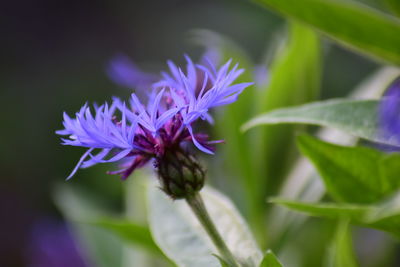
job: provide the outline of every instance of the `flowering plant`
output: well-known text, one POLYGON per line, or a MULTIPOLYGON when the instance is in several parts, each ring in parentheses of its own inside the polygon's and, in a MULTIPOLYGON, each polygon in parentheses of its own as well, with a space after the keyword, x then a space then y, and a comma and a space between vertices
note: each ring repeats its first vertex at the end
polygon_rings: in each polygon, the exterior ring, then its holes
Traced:
MULTIPOLYGON (((118 169, 107 173, 120 175, 124 181, 133 173, 135 178, 127 180, 126 206, 146 203, 146 220, 141 222, 127 213, 125 219, 115 218, 111 220, 92 219, 96 225, 109 230, 129 243, 144 248, 167 266, 171 260, 179 266, 283 266, 280 260, 267 248, 272 248, 287 266, 320 266, 322 261, 331 266, 357 266, 358 259, 368 263, 369 255, 360 256, 353 253, 352 229, 358 225, 379 230, 387 247, 393 243, 381 231, 399 237, 399 178, 400 167, 399 108, 399 71, 388 68, 369 78, 368 83, 374 85, 372 89, 364 84, 351 95, 350 99, 333 99, 315 102, 320 89, 323 54, 319 31, 334 41, 356 50, 361 54, 399 65, 399 20, 362 5, 319 0, 293 1, 259 0, 271 8, 305 23, 290 22, 288 35, 277 53, 266 74, 264 66, 254 65, 234 44, 219 36, 208 32, 199 34, 208 47, 218 50, 218 58, 237 60, 247 71, 238 68, 238 64, 231 67, 231 60, 221 66, 208 60, 198 65, 186 56, 187 65, 184 71, 169 60, 169 71, 156 75, 149 75, 125 60, 112 62, 108 72, 112 79, 124 87, 140 89, 126 101, 113 97, 111 104, 95 105, 93 109, 86 103, 73 118, 64 113, 64 129, 56 132, 63 137, 63 144, 87 148, 68 179, 80 168, 87 168, 100 163, 118 163, 118 169), (230 194, 241 211, 225 196, 205 184, 206 171, 203 164, 195 156, 195 151, 205 154, 215 154, 217 144, 226 141, 227 145, 218 147, 218 152, 209 163, 209 178, 218 177, 214 184, 230 194), (137 169, 152 162, 162 190, 155 189, 148 176, 137 169), (322 219, 318 224, 281 208, 283 207, 310 215, 332 219, 328 229, 322 219), (226 105, 221 117, 214 116, 212 108, 226 105), (225 140, 210 140, 210 131, 222 136, 225 140), (296 245, 298 239, 310 245, 311 249, 296 245), (215 126, 201 129, 200 120, 215 126), (307 129, 304 125, 321 126, 323 130, 307 129), (318 138, 303 134, 297 135, 301 131, 316 134, 318 138), (321 253, 329 238, 330 249, 321 253), (271 207, 265 204, 265 199, 277 206, 271 207), (145 185, 145 190, 138 184, 141 180, 145 185), (371 27, 364 26, 371 20, 371 27)), ((63 208, 66 215, 73 219, 68 209, 63 208)), ((365 241, 365 236, 356 235, 358 239, 365 241)), ((144 253, 139 258, 152 258, 144 253)))
MULTIPOLYGON (((154 84, 148 98, 147 104, 143 104, 133 92, 128 106, 118 98, 114 98, 111 105, 105 104, 95 108, 94 117, 86 103, 73 119, 64 113, 64 129, 56 132, 60 135, 67 135, 70 139, 62 139, 64 145, 78 146, 89 148, 83 155, 67 180, 74 175, 78 168, 86 168, 99 163, 116 162, 122 162, 120 170, 108 172, 110 174, 120 174, 123 180, 129 177, 135 169, 143 166, 152 159, 157 170, 163 191, 172 198, 185 198, 200 218, 207 216, 202 201, 196 194, 204 185, 204 171, 194 157, 184 149, 185 144, 192 142, 199 150, 212 155, 214 150, 212 145, 223 141, 209 141, 207 135, 193 132, 193 124, 199 119, 213 121, 212 116, 208 113, 211 108, 228 104, 236 101, 241 92, 252 83, 231 84, 243 71, 236 65, 229 71, 231 60, 217 70, 211 62, 206 66, 193 63, 190 58, 186 56, 187 64, 186 74, 172 62, 168 62, 171 74, 163 73, 163 79, 154 84), (101 149, 98 153, 93 155, 94 149, 101 149)), ((232 256, 222 241, 210 220, 206 219, 205 225, 217 246, 230 262, 234 263, 232 256)))
POLYGON ((236 65, 229 71, 231 60, 217 70, 211 62, 206 66, 194 63, 187 57, 187 69, 186 74, 172 62, 168 62, 171 74, 163 73, 163 79, 153 85, 146 104, 142 104, 134 92, 128 104, 115 97, 111 105, 106 104, 95 107, 95 115, 93 116, 89 107, 86 103, 73 119, 64 113, 64 129, 56 132, 60 135, 68 135, 68 139, 63 138, 63 144, 89 148, 83 155, 67 180, 76 173, 78 168, 87 168, 98 163, 115 162, 122 162, 120 170, 108 172, 112 174, 120 174, 122 179, 126 179, 136 168, 144 166, 150 159, 155 159, 154 165, 158 169, 164 184, 163 189, 174 198, 182 196, 182 192, 172 193, 171 186, 179 186, 181 192, 188 184, 171 184, 165 181, 170 179, 166 172, 171 167, 183 172, 180 166, 171 165, 170 161, 179 156, 186 158, 187 168, 197 176, 193 190, 197 191, 202 187, 204 174, 191 157, 186 155, 183 148, 190 141, 200 150, 206 153, 213 154, 214 149, 211 145, 223 141, 208 141, 208 135, 194 132, 193 125, 197 120, 202 119, 212 123, 213 119, 209 112, 211 108, 228 104, 236 101, 241 92, 252 83, 241 83, 232 85, 233 81, 244 71, 236 65), (97 154, 93 154, 94 149, 101 149, 97 154))

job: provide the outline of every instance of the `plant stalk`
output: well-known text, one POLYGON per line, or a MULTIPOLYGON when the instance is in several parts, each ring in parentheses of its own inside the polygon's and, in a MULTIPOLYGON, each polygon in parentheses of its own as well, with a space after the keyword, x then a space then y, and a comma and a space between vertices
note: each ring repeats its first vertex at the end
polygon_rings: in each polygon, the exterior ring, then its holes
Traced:
POLYGON ((193 212, 202 225, 223 259, 231 266, 235 267, 239 267, 239 265, 231 252, 228 248, 211 219, 209 213, 208 213, 202 198, 198 192, 194 194, 186 197, 185 199, 188 204, 193 212))

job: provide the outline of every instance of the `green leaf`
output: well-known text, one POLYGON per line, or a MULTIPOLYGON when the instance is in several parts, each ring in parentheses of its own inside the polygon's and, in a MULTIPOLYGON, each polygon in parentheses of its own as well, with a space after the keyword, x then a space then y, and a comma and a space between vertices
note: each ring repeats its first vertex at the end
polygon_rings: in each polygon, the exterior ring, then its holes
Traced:
MULTIPOLYGON (((119 236, 124 239, 125 248, 123 251, 123 262, 125 267, 136 266, 155 266, 160 267, 175 266, 161 251, 157 246, 153 240, 148 226, 146 209, 147 189, 149 174, 150 172, 154 171, 149 168, 137 169, 123 184, 124 192, 124 210, 123 219, 120 219, 123 227, 125 223, 129 224, 134 222, 135 228, 134 232, 130 229, 130 225, 127 225, 127 236, 130 240, 125 239, 124 228, 120 229, 112 230, 114 234, 118 235, 118 231, 122 236, 119 236), (146 226, 144 230, 145 234, 142 240, 138 240, 137 234, 143 226, 146 226), (135 236, 129 234, 131 231, 135 236)), ((115 222, 118 228, 120 223, 116 220, 115 222)))
POLYGON ((375 142, 396 146, 400 146, 400 142, 391 136, 380 134, 377 121, 377 116, 379 100, 359 100, 335 99, 333 100, 321 101, 290 108, 278 109, 271 112, 260 115, 246 123, 241 129, 245 131, 253 127, 266 124, 309 124, 334 128, 355 136, 375 142))
MULTIPOLYGON (((241 110, 252 110, 257 113, 268 111, 276 108, 304 103, 315 99, 319 93, 321 76, 321 46, 319 38, 313 30, 299 23, 291 22, 287 28, 287 38, 273 60, 268 72, 270 80, 267 84, 256 84, 258 87, 248 105, 241 110)), ((259 240, 266 236, 263 222, 265 217, 265 207, 263 203, 266 196, 276 192, 289 166, 293 160, 292 156, 295 149, 294 136, 295 127, 286 125, 278 127, 266 129, 261 128, 253 132, 242 136, 246 139, 246 147, 250 148, 246 154, 243 149, 235 152, 243 155, 246 159, 251 161, 250 167, 252 171, 241 176, 246 186, 246 197, 251 200, 250 214, 250 218, 253 223, 253 227, 256 231, 259 240)), ((233 120, 237 121, 236 117, 232 116, 233 120)), ((265 240, 261 240, 264 246, 265 240)), ((249 119, 248 115, 245 120, 249 119)))
POLYGON ((306 26, 292 21, 288 25, 288 37, 285 45, 278 53, 269 70, 270 81, 266 88, 262 88, 256 95, 255 101, 258 105, 259 111, 267 111, 284 106, 307 102, 316 98, 319 94, 321 75, 321 46, 319 38, 313 30, 306 26))
POLYGON ((211 254, 218 259, 220 263, 221 267, 230 267, 229 263, 226 262, 226 261, 216 254, 211 254))
MULTIPOLYGON (((321 48, 320 41, 315 32, 302 24, 291 22, 289 25, 289 32, 288 39, 285 45, 277 55, 272 64, 269 71, 270 81, 266 88, 259 88, 255 95, 254 101, 257 105, 257 113, 265 112, 278 108, 300 104, 315 100, 319 94, 321 75, 321 48)), ((280 178, 284 175, 286 170, 292 159, 290 156, 294 148, 293 135, 295 129, 291 126, 280 126, 267 129, 259 129, 252 138, 257 140, 253 148, 255 155, 254 159, 257 163, 259 170, 259 176, 254 185, 255 190, 269 190, 269 192, 262 192, 261 198, 265 198, 266 193, 274 192, 279 185, 280 178), (265 177, 271 177, 270 181, 265 177)))
MULTIPOLYGON (((148 198, 148 204, 150 228, 155 241, 165 254, 179 266, 204 267, 214 267, 220 266, 220 262, 212 255, 217 253, 209 238, 185 202, 181 200, 174 201, 169 198, 160 190, 153 185, 149 187, 148 198)), ((206 186, 201 192, 203 199, 212 219, 216 225, 221 235, 235 256, 240 261, 246 266, 257 266, 261 260, 262 254, 254 240, 245 222, 233 205, 227 198, 220 193, 206 186)))
POLYGON ((114 266, 118 267, 123 265, 121 259, 123 246, 121 240, 113 234, 105 230, 82 222, 87 219, 106 215, 107 211, 101 208, 103 203, 94 197, 88 192, 84 191, 79 188, 73 188, 70 186, 64 184, 56 187, 54 191, 53 196, 55 203, 67 221, 71 226, 72 231, 76 239, 87 253, 90 260, 95 266, 104 267, 114 266))
POLYGON ((263 259, 259 267, 284 267, 275 255, 271 250, 268 250, 265 254, 263 259))
POLYGON ((312 137, 304 135, 298 137, 298 145, 302 153, 310 159, 318 170, 325 184, 326 189, 332 197, 339 201, 354 203, 372 203, 382 199, 391 193, 399 189, 400 185, 398 174, 393 173, 390 169, 394 162, 400 163, 400 156, 394 156, 388 159, 386 154, 371 148, 363 147, 346 147, 327 143, 312 137))
MULTIPOLYGON (((297 199, 300 201, 318 201, 323 195, 325 190, 321 180, 312 168, 307 160, 300 158, 292 168, 290 172, 286 178, 285 182, 280 191, 279 196, 291 199, 297 199)), ((387 66, 378 69, 373 73, 364 79, 355 89, 351 96, 365 99, 379 96, 386 88, 387 84, 391 83, 399 74, 399 70, 394 67, 387 66)), ((287 231, 296 231, 295 229, 301 226, 306 218, 300 214, 293 213, 285 209, 274 207, 269 215, 269 233, 268 237, 270 242, 281 242, 283 235, 286 235, 287 231)), ((343 132, 339 133, 335 130, 331 128, 322 128, 316 134, 324 139, 333 140, 338 140, 342 144, 351 144, 355 138, 343 132)))
POLYGON ((121 219, 103 218, 88 222, 89 224, 97 226, 109 230, 118 236, 122 239, 128 242, 133 244, 138 245, 150 251, 155 254, 162 256, 163 255, 161 251, 155 243, 152 238, 150 231, 148 227, 131 222, 127 220, 121 219))
POLYGON ((342 267, 344 266, 349 267, 356 267, 358 266, 353 247, 351 232, 349 228, 349 222, 347 219, 343 219, 338 222, 337 230, 333 242, 332 247, 328 256, 328 267, 342 267))
POLYGON ((399 229, 400 221, 400 191, 396 194, 395 194, 387 200, 379 204, 376 208, 372 209, 366 214, 365 219, 365 223, 375 228, 390 232, 396 235, 400 238, 400 227, 399 229))
POLYGON ((359 205, 354 204, 334 203, 313 203, 299 202, 291 200, 287 200, 278 198, 273 198, 269 200, 271 203, 275 203, 297 211, 306 213, 313 216, 331 218, 329 219, 345 218, 349 218, 354 223, 361 223, 364 216, 371 210, 371 206, 359 205))
POLYGON ((278 0, 256 0, 265 6, 285 15, 305 23, 313 27, 334 40, 345 46, 373 57, 379 59, 395 64, 400 65, 400 26, 400 21, 397 19, 361 4, 355 2, 335 0, 304 0, 300 1, 296 0, 288 0, 284 1, 278 0))
POLYGON ((387 178, 385 181, 385 190, 389 190, 392 188, 399 188, 400 186, 400 179, 398 178, 400 171, 400 154, 398 153, 392 153, 394 154, 384 155, 380 163, 381 169, 381 174, 382 176, 387 178))
POLYGON ((386 5, 389 7, 392 12, 398 16, 400 16, 400 1, 396 0, 385 0, 386 5))
POLYGON ((347 218, 351 223, 384 231, 389 232, 400 238, 400 192, 398 192, 387 200, 374 205, 363 205, 339 203, 308 203, 276 198, 270 200, 270 202, 285 206, 285 207, 317 217, 323 217, 331 219, 340 219, 347 218))

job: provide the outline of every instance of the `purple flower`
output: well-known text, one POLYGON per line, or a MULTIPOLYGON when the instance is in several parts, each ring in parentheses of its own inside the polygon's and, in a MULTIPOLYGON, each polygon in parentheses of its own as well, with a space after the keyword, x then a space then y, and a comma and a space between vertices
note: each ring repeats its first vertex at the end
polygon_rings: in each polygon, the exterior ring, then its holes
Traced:
POLYGON ((400 78, 398 78, 390 85, 385 94, 380 106, 379 114, 380 132, 385 138, 390 139, 396 138, 395 139, 400 142, 400 78))
POLYGON ((172 154, 176 151, 180 151, 185 144, 192 142, 197 148, 206 153, 213 154, 214 149, 212 145, 222 141, 209 141, 206 134, 193 132, 193 124, 200 118, 212 123, 212 118, 208 111, 214 107, 229 104, 237 100, 242 91, 252 83, 245 83, 233 84, 234 80, 244 71, 237 68, 237 64, 230 70, 230 61, 217 70, 211 62, 205 65, 195 64, 187 57, 187 69, 185 73, 172 62, 168 62, 170 73, 163 73, 163 79, 153 84, 146 106, 133 93, 128 104, 115 97, 111 105, 105 104, 94 108, 94 116, 89 106, 85 104, 77 114, 75 118, 70 118, 65 112, 63 124, 65 128, 56 134, 69 136, 62 139, 64 145, 79 146, 89 148, 81 158, 68 179, 74 175, 78 168, 87 168, 98 163, 115 162, 122 162, 122 169, 109 173, 120 174, 124 180, 137 168, 142 166, 152 159, 159 162, 167 153, 172 154))

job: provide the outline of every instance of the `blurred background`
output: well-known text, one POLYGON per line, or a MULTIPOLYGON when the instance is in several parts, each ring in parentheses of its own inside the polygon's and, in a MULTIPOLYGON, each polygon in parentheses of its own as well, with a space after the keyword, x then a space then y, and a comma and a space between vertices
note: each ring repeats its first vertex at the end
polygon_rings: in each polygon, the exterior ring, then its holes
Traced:
MULTIPOLYGON (((52 201, 52 189, 56 184, 63 183, 82 153, 82 149, 62 146, 54 131, 62 128, 62 112, 66 111, 71 115, 87 101, 100 103, 108 100, 113 96, 127 97, 131 92, 112 82, 106 72, 108 64, 114 56, 122 53, 128 55, 141 69, 157 73, 166 67, 166 60, 171 59, 179 63, 185 62, 182 54, 186 53, 196 59, 204 52, 204 48, 195 44, 192 37, 193 29, 207 29, 230 38, 247 53, 254 62, 265 65, 266 50, 274 45, 275 35, 285 27, 284 20, 276 14, 247 1, 204 0, 112 1, 59 1, 41 0, 31 1, 3 1, 0 13, 2 29, 0 48, 1 57, 0 68, 1 151, 0 222, 1 229, 0 242, 0 266, 85 266, 78 257, 70 254, 64 264, 52 262, 51 244, 59 243, 63 251, 70 251, 74 255, 73 242, 69 238, 61 216, 52 201)), ((344 96, 364 77, 376 69, 377 64, 365 58, 341 48, 325 40, 323 49, 324 60, 321 98, 344 96)), ((69 183, 79 183, 102 196, 110 206, 117 210, 122 207, 122 184, 118 177, 105 175, 108 166, 99 166, 81 171, 69 183)), ((377 5, 373 1, 366 4, 377 5)))

